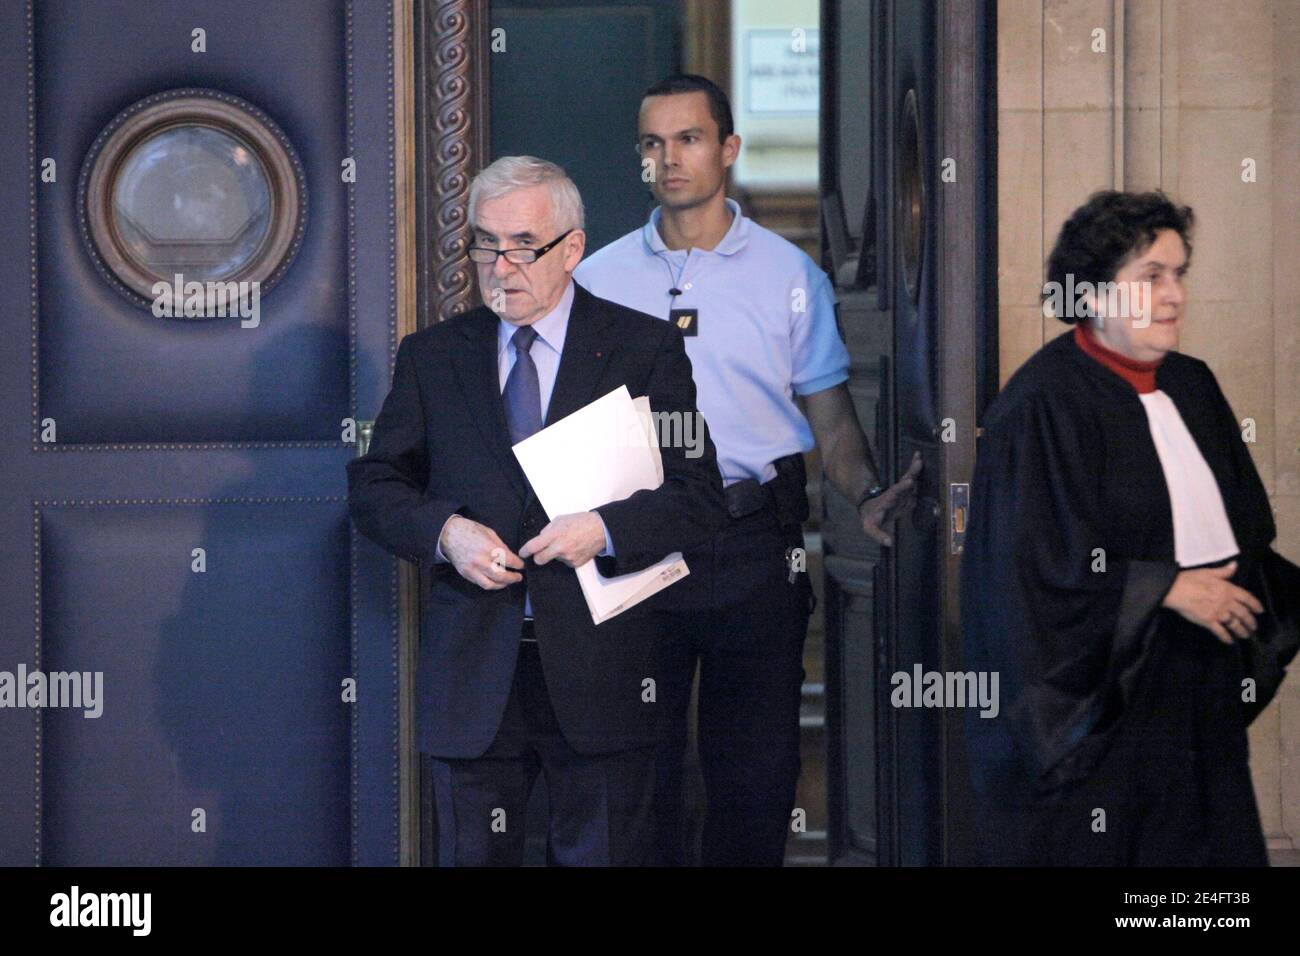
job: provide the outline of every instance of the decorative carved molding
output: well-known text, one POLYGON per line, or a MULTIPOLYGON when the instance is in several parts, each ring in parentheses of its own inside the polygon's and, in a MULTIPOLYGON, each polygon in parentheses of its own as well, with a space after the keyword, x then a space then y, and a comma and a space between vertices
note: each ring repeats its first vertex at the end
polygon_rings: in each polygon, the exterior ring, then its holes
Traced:
POLYGON ((418 248, 423 261, 418 270, 424 287, 420 296, 420 326, 442 321, 477 304, 472 269, 463 252, 469 244, 467 205, 470 182, 489 156, 488 75, 488 0, 418 0, 417 7, 417 160, 421 184, 418 248))
MULTIPOLYGON (((404 194, 402 201, 413 203, 414 221, 415 325, 422 328, 474 307, 477 303, 473 271, 464 253, 471 240, 467 211, 470 182, 489 158, 489 0, 413 0, 412 68, 414 81, 413 170, 414 195, 404 194)), ((419 636, 419 575, 414 568, 404 563, 400 571, 397 598, 400 611, 402 757, 401 782, 400 861, 402 865, 432 864, 437 858, 437 834, 430 787, 423 786, 422 762, 413 742, 415 716, 413 679, 419 636)), ((405 0, 399 0, 394 13, 405 16, 405 0)), ((409 330, 403 318, 398 335, 409 330)))

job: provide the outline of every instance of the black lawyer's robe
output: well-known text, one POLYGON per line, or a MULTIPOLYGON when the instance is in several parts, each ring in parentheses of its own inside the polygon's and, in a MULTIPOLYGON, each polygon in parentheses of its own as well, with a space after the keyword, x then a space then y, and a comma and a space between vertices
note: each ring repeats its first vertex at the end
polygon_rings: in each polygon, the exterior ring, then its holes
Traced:
MULTIPOLYGON (((1178 572, 1168 491, 1141 400, 1131 385, 1082 351, 1067 333, 1045 346, 1018 371, 989 409, 979 445, 961 584, 966 670, 998 671, 1002 709, 994 719, 967 715, 968 750, 988 862, 1019 864, 1263 864, 1266 859, 1249 773, 1245 727, 1256 711, 1241 701, 1241 679, 1249 672, 1243 646, 1224 647, 1213 635, 1160 605, 1178 572)), ((1260 564, 1278 558, 1268 547, 1276 534, 1269 503, 1231 409, 1205 363, 1172 351, 1157 369, 1157 387, 1170 396, 1215 476, 1241 554, 1235 583, 1257 593, 1260 564)))

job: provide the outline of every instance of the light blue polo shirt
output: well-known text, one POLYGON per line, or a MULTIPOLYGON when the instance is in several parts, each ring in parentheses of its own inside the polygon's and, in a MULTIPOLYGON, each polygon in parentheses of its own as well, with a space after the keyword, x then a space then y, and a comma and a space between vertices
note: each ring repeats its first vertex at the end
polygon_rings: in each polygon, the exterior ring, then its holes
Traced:
POLYGON ((775 476, 772 460, 814 448, 812 429, 794 402, 794 394, 808 395, 848 380, 849 355, 836 325, 832 284, 822 270, 799 248, 744 216, 735 200, 725 200, 734 215, 729 230, 713 250, 668 250, 659 232, 660 209, 656 207, 645 226, 614 241, 578 264, 573 279, 598 296, 666 320, 671 309, 698 309, 698 335, 684 338, 697 386, 697 402, 708 423, 725 484, 749 477, 764 482, 775 476), (674 300, 672 287, 682 291, 674 300))

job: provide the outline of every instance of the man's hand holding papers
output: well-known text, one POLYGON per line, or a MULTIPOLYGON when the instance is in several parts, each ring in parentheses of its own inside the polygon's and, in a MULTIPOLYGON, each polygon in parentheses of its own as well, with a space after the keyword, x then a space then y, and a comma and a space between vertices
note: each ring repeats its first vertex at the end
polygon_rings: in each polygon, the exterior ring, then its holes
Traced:
MULTIPOLYGON (((594 622, 598 624, 636 605, 690 572, 678 551, 664 556, 659 562, 641 571, 608 578, 601 575, 591 560, 605 544, 598 514, 594 525, 587 526, 585 513, 613 501, 620 501, 643 489, 657 489, 663 482, 662 459, 652 424, 648 399, 633 400, 625 385, 620 387, 512 447, 540 503, 553 518, 547 529, 554 529, 552 544, 563 536, 573 557, 586 556, 582 563, 572 563, 594 622)), ((546 529, 520 549, 523 557, 543 549, 533 547, 548 533, 546 529)))
POLYGON ((591 511, 579 513, 562 515, 549 522, 540 533, 525 543, 520 549, 519 556, 524 559, 533 557, 537 564, 545 564, 554 558, 575 569, 590 561, 605 548, 606 541, 604 524, 599 515, 591 511))

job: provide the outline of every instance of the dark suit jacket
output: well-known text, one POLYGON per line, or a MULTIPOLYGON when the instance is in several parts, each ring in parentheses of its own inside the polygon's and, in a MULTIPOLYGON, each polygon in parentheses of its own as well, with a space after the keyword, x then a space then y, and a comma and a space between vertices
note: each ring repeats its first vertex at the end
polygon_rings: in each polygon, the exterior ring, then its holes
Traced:
MULTIPOLYGON (((407 336, 399 345, 391 390, 375 423, 368 453, 348 464, 350 512, 359 531, 393 554, 421 563, 424 602, 416 689, 419 749, 444 758, 477 758, 489 747, 502 720, 518 653, 525 594, 524 583, 495 591, 483 590, 434 557, 439 533, 454 512, 492 528, 514 552, 548 522, 511 450, 497 370, 498 317, 484 306, 407 336)), ((594 625, 573 570, 556 559, 540 567, 528 558, 525 576, 549 695, 565 739, 581 754, 607 753, 656 742, 666 704, 659 661, 661 642, 654 606, 672 598, 672 588, 598 626, 594 625), (654 679, 657 704, 643 700, 646 678, 654 679)), ((593 296, 577 285, 546 424, 554 422, 623 384, 633 396, 648 395, 653 411, 696 413, 696 393, 682 335, 674 325, 593 296)), ((614 558, 598 558, 603 574, 633 572, 705 541, 723 520, 722 490, 713 444, 704 431, 703 455, 689 459, 684 448, 663 448, 664 484, 599 508, 613 543, 614 558)))

